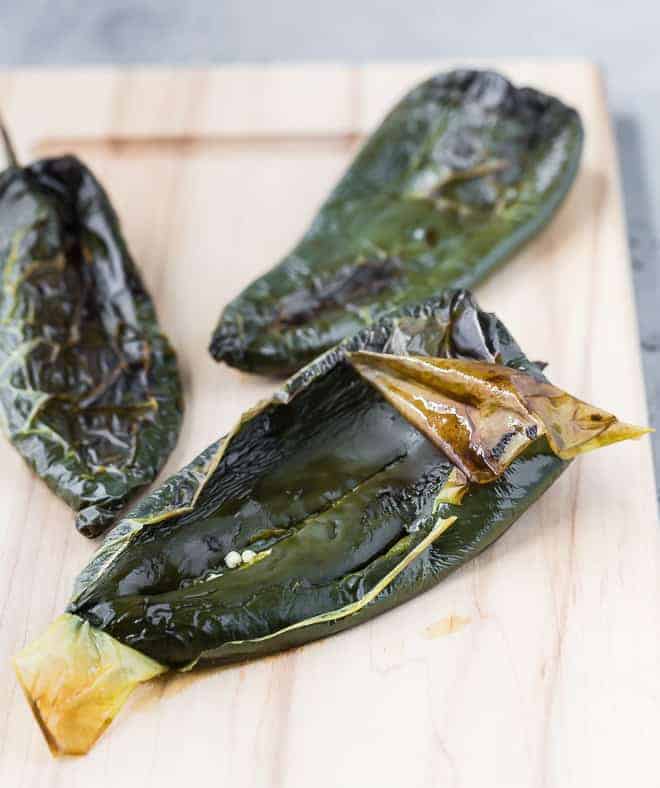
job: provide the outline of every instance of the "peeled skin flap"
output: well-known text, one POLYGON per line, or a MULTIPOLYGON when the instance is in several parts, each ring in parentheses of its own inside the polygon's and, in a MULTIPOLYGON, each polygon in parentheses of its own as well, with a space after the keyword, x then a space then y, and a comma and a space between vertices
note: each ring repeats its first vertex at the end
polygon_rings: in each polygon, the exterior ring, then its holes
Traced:
POLYGON ((154 660, 123 644, 75 615, 63 614, 54 621, 42 636, 28 646, 13 659, 16 673, 51 750, 55 754, 83 754, 87 752, 111 722, 135 686, 165 672, 167 668, 154 660))
MULTIPOLYGON (((349 361, 359 374, 379 391, 387 401, 443 451, 467 481, 482 484, 492 482, 500 476, 517 456, 539 437, 545 435, 553 452, 562 459, 569 460, 582 453, 623 440, 639 438, 651 430, 619 422, 614 415, 588 404, 553 386, 517 369, 498 364, 466 359, 447 359, 416 356, 399 356, 362 351, 350 355, 349 361)), ((458 480, 455 473, 450 479, 454 499, 458 480)))

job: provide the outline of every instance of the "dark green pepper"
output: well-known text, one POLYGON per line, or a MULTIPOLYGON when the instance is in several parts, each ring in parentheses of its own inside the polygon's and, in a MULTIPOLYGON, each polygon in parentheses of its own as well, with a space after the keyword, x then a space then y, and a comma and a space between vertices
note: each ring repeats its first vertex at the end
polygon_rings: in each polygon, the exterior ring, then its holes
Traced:
POLYGON ((55 750, 85 752, 113 716, 133 685, 169 668, 187 669, 202 662, 224 663, 270 653, 336 633, 379 614, 429 588, 492 543, 549 487, 576 452, 643 433, 549 385, 495 317, 481 312, 465 291, 453 292, 375 324, 326 353, 289 380, 271 399, 245 414, 235 429, 145 499, 113 530, 79 578, 67 613, 16 659, 17 673, 55 750))
POLYGON ((215 359, 247 371, 281 374, 293 371, 332 346, 393 309, 420 302, 446 287, 471 287, 545 226, 567 193, 578 168, 584 133, 577 113, 556 99, 529 88, 516 88, 496 73, 462 70, 439 75, 416 87, 396 106, 367 141, 296 247, 272 270, 252 283, 224 309, 209 348, 215 359))
POLYGON ((3 129, 10 165, 0 176, 0 271, 3 286, 0 298, 0 411, 3 431, 37 474, 76 512, 76 527, 87 536, 96 536, 113 521, 130 497, 154 479, 176 443, 182 418, 182 393, 175 354, 158 325, 155 310, 122 236, 118 219, 101 185, 81 162, 70 156, 42 160, 25 167, 18 166, 3 129))

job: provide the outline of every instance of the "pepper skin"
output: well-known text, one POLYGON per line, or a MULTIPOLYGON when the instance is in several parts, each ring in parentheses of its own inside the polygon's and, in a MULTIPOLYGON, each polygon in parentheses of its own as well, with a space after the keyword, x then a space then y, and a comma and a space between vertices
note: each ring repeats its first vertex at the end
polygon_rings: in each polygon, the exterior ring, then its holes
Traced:
POLYGON ((177 441, 182 418, 182 394, 175 353, 158 326, 155 310, 123 238, 116 215, 102 187, 87 168, 74 157, 50 158, 21 168, 10 155, 10 166, 0 174, 0 273, 3 287, 0 296, 0 413, 4 433, 36 473, 76 512, 76 528, 91 538, 111 525, 130 498, 155 478, 177 441))
POLYGON ((397 411, 347 361, 356 350, 498 361, 540 376, 496 318, 480 311, 466 292, 454 292, 372 326, 325 354, 294 376, 273 399, 246 414, 232 435, 212 446, 146 500, 111 533, 81 577, 69 611, 162 664, 178 668, 209 660, 223 662, 273 651, 344 629, 425 590, 499 537, 567 466, 549 450, 545 437, 536 441, 492 484, 471 488, 460 507, 435 501, 454 467, 445 454, 397 411), (461 518, 365 608, 343 618, 290 629, 292 625, 358 602, 442 518, 461 518), (223 557, 250 549, 263 559, 228 570, 223 557))
POLYGON ((231 434, 215 443, 143 501, 110 534, 79 577, 68 610, 13 660, 21 684, 53 752, 83 753, 89 750, 135 686, 172 668, 186 670, 200 663, 226 663, 267 654, 340 632, 389 609, 426 590, 490 545, 551 485, 577 453, 645 433, 545 382, 538 366, 528 361, 497 318, 480 311, 465 291, 455 291, 381 321, 324 354, 288 381, 272 398, 245 414, 231 434))
POLYGON ((497 73, 461 70, 435 76, 412 90, 390 113, 365 144, 296 247, 270 271, 252 283, 224 309, 209 347, 213 358, 246 371, 277 375, 290 373, 345 338, 394 309, 421 302, 446 287, 471 287, 506 259, 548 222, 572 185, 581 155, 583 132, 578 114, 555 98, 529 88, 517 88, 497 73))

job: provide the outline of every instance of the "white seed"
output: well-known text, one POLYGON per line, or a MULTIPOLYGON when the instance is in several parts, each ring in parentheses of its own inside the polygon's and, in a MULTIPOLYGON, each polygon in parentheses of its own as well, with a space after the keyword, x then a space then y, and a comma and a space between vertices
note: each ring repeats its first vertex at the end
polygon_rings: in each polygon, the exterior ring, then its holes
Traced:
POLYGON ((241 558, 244 563, 251 563, 256 558, 256 554, 253 550, 247 549, 241 553, 241 558))
POLYGON ((240 565, 242 561, 241 555, 236 551, 231 551, 225 556, 224 560, 226 565, 230 570, 240 565))

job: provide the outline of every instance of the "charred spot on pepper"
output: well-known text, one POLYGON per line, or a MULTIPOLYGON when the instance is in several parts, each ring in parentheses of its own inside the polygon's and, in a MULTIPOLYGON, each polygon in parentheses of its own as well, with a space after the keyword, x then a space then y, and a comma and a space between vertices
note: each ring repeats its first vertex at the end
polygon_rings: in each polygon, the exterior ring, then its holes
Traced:
POLYGON ((365 260, 353 265, 344 266, 333 276, 323 279, 315 279, 310 288, 296 291, 282 298, 278 306, 278 311, 273 325, 275 329, 300 326, 317 317, 326 310, 355 306, 386 289, 395 287, 403 272, 403 262, 395 257, 387 257, 382 259, 365 260))
POLYGON ((427 245, 431 247, 435 247, 438 243, 440 239, 438 231, 432 227, 427 227, 424 233, 424 238, 427 245))

